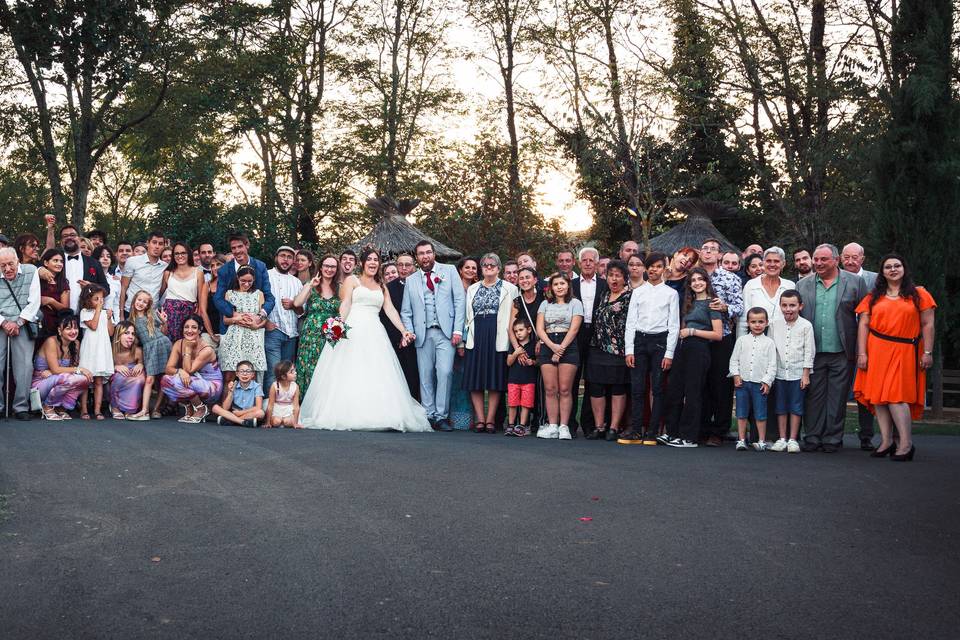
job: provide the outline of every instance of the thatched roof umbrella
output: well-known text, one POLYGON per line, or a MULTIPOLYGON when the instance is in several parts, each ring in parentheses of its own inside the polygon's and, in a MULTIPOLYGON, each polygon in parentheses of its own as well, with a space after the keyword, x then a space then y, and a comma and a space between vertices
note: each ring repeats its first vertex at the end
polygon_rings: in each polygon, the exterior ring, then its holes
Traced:
POLYGON ((713 221, 732 218, 736 215, 737 211, 734 207, 702 199, 690 198, 672 201, 670 204, 678 211, 687 215, 686 219, 666 232, 650 239, 651 250, 661 252, 671 257, 678 249, 688 246, 698 249, 707 238, 715 238, 720 241, 722 251, 741 251, 735 245, 722 235, 714 225, 713 221))
POLYGON ((350 248, 358 252, 368 245, 373 245, 385 256, 393 257, 402 252, 413 252, 415 245, 423 239, 432 242, 438 261, 452 261, 462 257, 462 253, 426 235, 409 222, 406 217, 421 201, 416 199, 396 201, 386 197, 367 199, 367 206, 382 216, 369 233, 350 248))

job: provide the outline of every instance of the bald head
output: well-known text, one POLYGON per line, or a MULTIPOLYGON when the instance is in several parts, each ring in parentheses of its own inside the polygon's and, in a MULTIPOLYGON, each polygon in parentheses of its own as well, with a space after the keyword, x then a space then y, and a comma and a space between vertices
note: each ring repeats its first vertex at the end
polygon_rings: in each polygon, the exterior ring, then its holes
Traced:
POLYGON ((851 273, 857 274, 861 271, 865 256, 864 249, 859 243, 849 243, 842 248, 840 259, 843 269, 851 273))

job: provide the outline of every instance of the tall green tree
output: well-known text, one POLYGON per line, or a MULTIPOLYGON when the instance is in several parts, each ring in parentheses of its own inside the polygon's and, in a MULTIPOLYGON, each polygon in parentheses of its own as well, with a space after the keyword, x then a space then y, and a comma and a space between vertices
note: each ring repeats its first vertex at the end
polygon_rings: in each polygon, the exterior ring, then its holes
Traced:
POLYGON ((946 273, 955 272, 953 253, 957 241, 956 222, 960 214, 960 106, 952 82, 953 65, 952 54, 953 2, 949 0, 914 0, 901 3, 891 36, 891 62, 894 76, 901 79, 891 97, 891 110, 885 133, 879 147, 874 175, 877 203, 872 230, 873 248, 879 253, 897 251, 906 257, 918 283, 925 285, 941 306, 938 313, 937 370, 941 363, 943 332, 948 326, 944 319, 951 306, 947 296, 946 273))
POLYGON ((105 153, 130 130, 151 117, 166 97, 174 51, 189 21, 193 6, 186 0, 69 0, 60 3, 0 0, 0 33, 9 39, 24 82, 29 89, 25 105, 36 125, 29 131, 30 141, 43 157, 54 212, 63 221, 69 216, 75 225, 83 227, 94 169, 105 153), (144 75, 153 78, 156 91, 135 112, 124 108, 127 87, 144 75), (64 177, 69 176, 69 185, 64 187, 64 177))

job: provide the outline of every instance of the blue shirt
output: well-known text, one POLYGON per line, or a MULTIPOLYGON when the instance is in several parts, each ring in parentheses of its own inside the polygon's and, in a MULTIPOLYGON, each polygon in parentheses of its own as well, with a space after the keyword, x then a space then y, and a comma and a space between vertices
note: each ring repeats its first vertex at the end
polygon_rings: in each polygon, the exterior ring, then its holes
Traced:
POLYGON ((253 407, 258 397, 263 397, 263 392, 261 386, 254 378, 245 389, 237 379, 233 392, 232 407, 241 410, 245 410, 253 407))

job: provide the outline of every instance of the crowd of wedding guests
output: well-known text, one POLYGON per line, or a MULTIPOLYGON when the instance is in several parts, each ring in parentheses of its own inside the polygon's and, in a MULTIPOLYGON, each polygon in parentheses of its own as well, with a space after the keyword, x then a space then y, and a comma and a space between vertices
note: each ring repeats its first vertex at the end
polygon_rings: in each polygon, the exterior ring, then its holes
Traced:
MULTIPOLYGON (((913 459, 912 421, 921 417, 934 337, 934 300, 913 281, 906 259, 891 253, 878 260, 878 273, 864 270, 864 248, 853 242, 839 250, 830 243, 792 253, 792 279, 785 276, 789 260, 782 248, 750 245, 745 252, 724 251, 721 241, 709 237, 698 247, 683 247, 672 255, 641 254, 635 241, 624 242, 616 256, 602 256, 592 247, 557 253, 552 266, 542 267, 530 252, 505 260, 495 253, 460 259, 455 268, 439 264, 428 240, 382 264, 380 278, 407 330, 422 335, 408 345, 391 322, 383 321, 413 396, 424 403, 433 428, 565 440, 577 437, 618 443, 683 448, 722 446, 736 417, 736 451, 835 452, 842 446, 847 402, 852 394, 858 404, 860 446, 877 457, 913 459), (425 313, 415 318, 410 312, 410 296, 423 296, 425 313), (453 294, 440 301, 449 274, 453 294), (880 443, 874 447, 874 417, 880 429, 880 443)), ((48 215, 46 247, 32 234, 0 239, 0 321, 8 339, 0 341, 15 418, 29 420, 31 408, 50 421, 90 417, 140 421, 175 413, 185 422, 217 421, 248 426, 299 426, 299 403, 326 343, 319 327, 340 310, 340 284, 359 267, 354 251, 321 255, 282 245, 268 264, 249 254, 250 240, 241 233, 228 236, 225 255, 210 241, 193 248, 153 230, 143 242, 119 241, 111 248, 104 233, 56 225, 48 215)))

